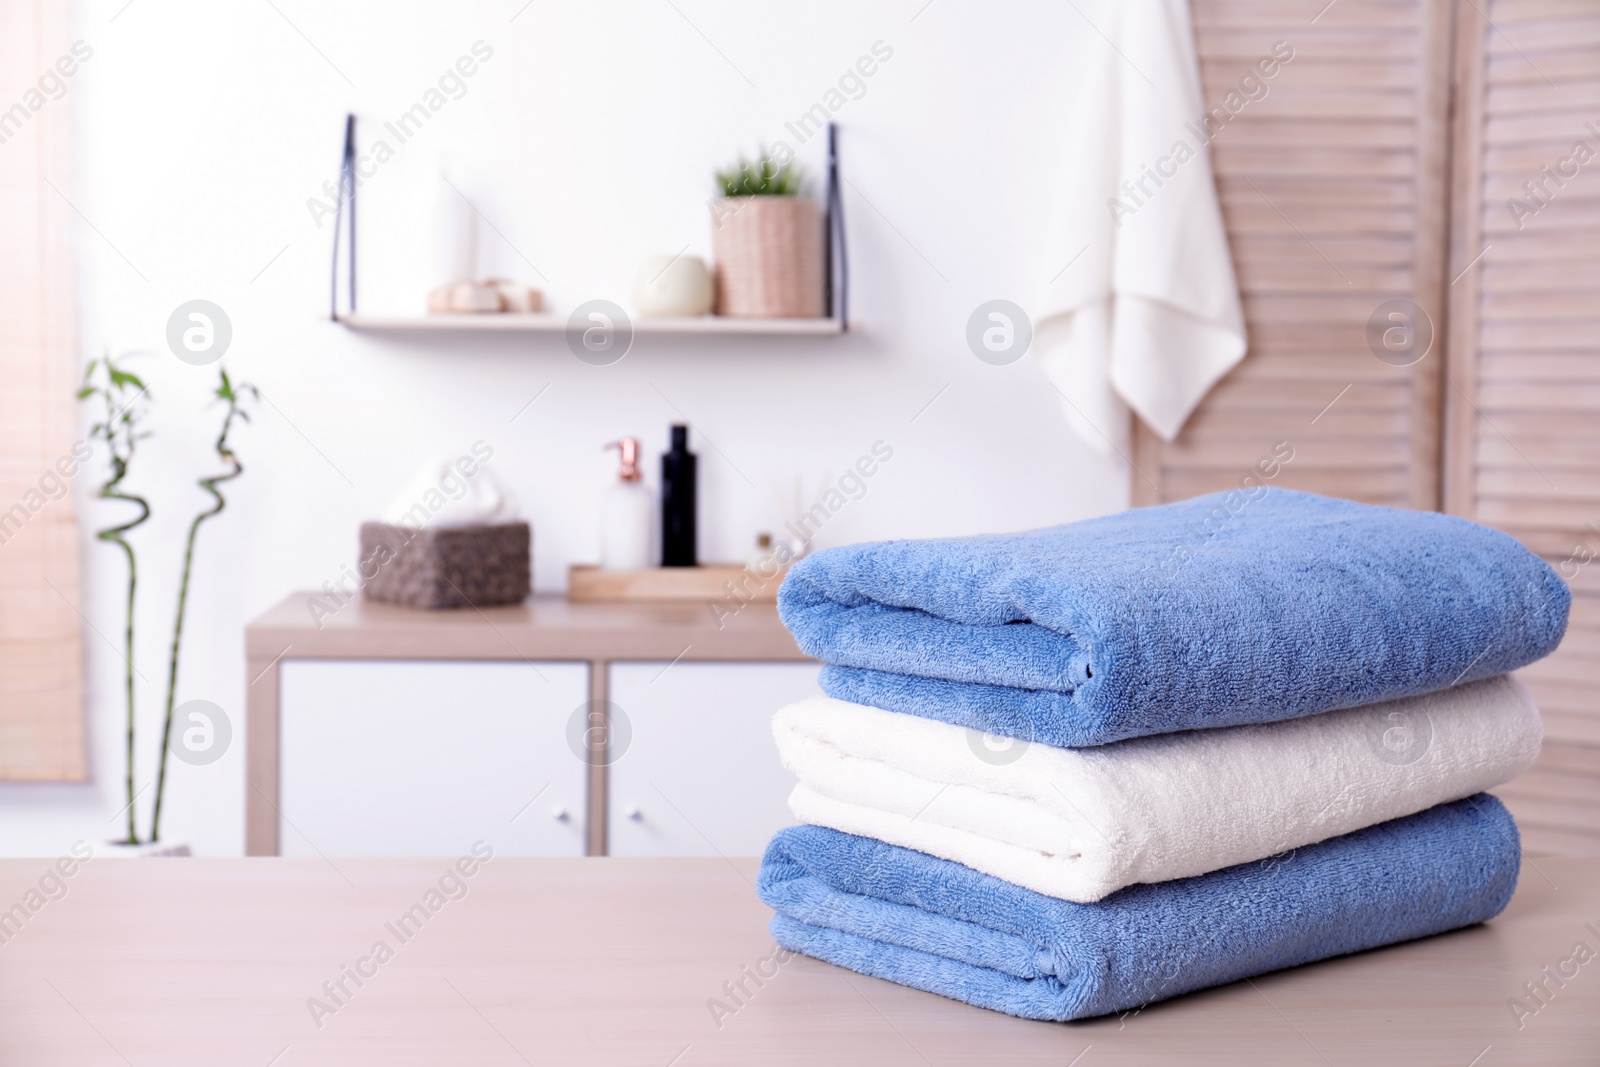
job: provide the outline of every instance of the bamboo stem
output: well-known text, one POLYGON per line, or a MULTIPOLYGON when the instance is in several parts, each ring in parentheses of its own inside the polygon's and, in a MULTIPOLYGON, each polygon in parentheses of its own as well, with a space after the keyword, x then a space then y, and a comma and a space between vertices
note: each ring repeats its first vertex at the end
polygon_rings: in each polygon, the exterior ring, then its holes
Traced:
POLYGON ((152 842, 158 841, 170 741, 173 723, 181 644, 197 536, 201 524, 225 510, 226 500, 216 486, 241 476, 243 467, 227 443, 228 435, 235 417, 248 418, 240 409, 237 396, 251 386, 241 385, 237 391, 231 387, 224 370, 217 394, 229 403, 222 427, 214 446, 216 453, 230 468, 227 472, 198 480, 199 484, 215 498, 215 504, 194 517, 188 531, 179 589, 173 636, 169 656, 169 668, 165 709, 150 838, 152 842))
POLYGON ((99 394, 105 404, 106 420, 92 431, 106 441, 110 453, 111 477, 99 488, 98 496, 102 499, 124 501, 138 505, 139 514, 130 521, 97 531, 97 539, 121 547, 128 564, 128 579, 124 633, 124 692, 126 708, 126 768, 125 785, 127 796, 128 844, 139 844, 135 807, 136 697, 135 693, 134 636, 137 577, 136 554, 124 535, 147 520, 151 514, 148 502, 139 495, 120 492, 118 487, 126 476, 134 455, 138 438, 131 407, 145 392, 143 384, 135 377, 118 370, 109 356, 102 361, 92 361, 86 370, 84 386, 79 391, 80 399, 99 394), (89 381, 97 364, 103 362, 107 373, 107 383, 104 387, 90 386, 89 381), (139 392, 118 410, 114 403, 128 385, 138 385, 139 392))
POLYGON ((134 807, 135 796, 134 775, 135 733, 136 728, 133 653, 134 614, 137 582, 136 562, 132 548, 120 535, 123 531, 141 523, 149 514, 148 506, 137 498, 120 494, 101 492, 102 498, 127 500, 143 504, 143 513, 139 519, 122 527, 102 531, 97 535, 100 539, 119 545, 126 555, 129 570, 124 637, 127 766, 126 771, 126 782, 128 825, 128 844, 138 844, 134 807))

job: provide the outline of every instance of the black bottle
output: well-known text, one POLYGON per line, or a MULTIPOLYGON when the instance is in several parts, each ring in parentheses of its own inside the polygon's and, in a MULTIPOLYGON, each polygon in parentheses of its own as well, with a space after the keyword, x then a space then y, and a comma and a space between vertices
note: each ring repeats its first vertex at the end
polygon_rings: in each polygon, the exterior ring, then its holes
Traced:
POLYGON ((671 448, 661 458, 662 542, 662 565, 666 567, 691 567, 697 565, 697 457, 687 449, 687 426, 675 423, 671 428, 671 448))

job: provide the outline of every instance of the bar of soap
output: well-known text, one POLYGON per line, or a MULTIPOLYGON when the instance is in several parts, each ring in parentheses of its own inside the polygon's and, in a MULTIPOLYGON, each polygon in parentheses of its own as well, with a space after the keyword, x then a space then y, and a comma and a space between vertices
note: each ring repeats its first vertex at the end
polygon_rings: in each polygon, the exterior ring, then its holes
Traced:
POLYGON ((528 314, 541 312, 543 308, 543 296, 539 289, 527 287, 509 279, 491 278, 486 284, 495 289, 500 298, 500 310, 507 313, 528 314))
POLYGON ((503 310, 503 299, 499 291, 492 285, 473 282, 458 282, 436 288, 428 295, 428 312, 433 313, 493 313, 503 310))
POLYGON ((427 609, 492 606, 521 603, 531 592, 531 530, 527 522, 416 528, 379 522, 362 523, 360 572, 364 581, 363 594, 371 600, 427 609))

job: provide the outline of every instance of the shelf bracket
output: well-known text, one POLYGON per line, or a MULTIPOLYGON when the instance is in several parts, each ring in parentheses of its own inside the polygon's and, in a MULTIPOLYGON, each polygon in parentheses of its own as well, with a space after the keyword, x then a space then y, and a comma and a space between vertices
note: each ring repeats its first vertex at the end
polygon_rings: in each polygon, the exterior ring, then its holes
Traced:
POLYGON ((840 333, 849 332, 849 272, 847 246, 845 239, 838 157, 838 125, 830 122, 828 126, 826 212, 827 220, 825 258, 826 277, 825 290, 829 313, 838 319, 840 333))
POLYGON ((356 117, 350 112, 346 118, 335 211, 335 224, 330 283, 330 319, 339 322, 338 296, 340 236, 345 224, 345 203, 348 198, 348 218, 347 285, 350 314, 356 312, 356 148, 355 137, 356 117))

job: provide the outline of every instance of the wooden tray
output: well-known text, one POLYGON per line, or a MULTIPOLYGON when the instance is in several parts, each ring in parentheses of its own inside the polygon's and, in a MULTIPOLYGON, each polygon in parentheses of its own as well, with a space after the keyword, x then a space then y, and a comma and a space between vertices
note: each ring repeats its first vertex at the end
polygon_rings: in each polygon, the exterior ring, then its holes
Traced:
POLYGON ((782 569, 774 577, 766 578, 750 573, 741 564, 708 564, 690 568, 654 568, 632 571, 606 571, 592 565, 574 565, 569 568, 567 599, 572 602, 624 602, 717 601, 736 596, 728 587, 729 582, 737 592, 737 599, 746 602, 774 602, 785 573, 782 569))

